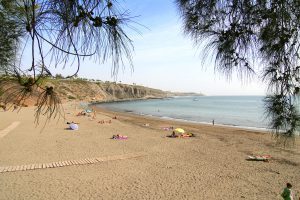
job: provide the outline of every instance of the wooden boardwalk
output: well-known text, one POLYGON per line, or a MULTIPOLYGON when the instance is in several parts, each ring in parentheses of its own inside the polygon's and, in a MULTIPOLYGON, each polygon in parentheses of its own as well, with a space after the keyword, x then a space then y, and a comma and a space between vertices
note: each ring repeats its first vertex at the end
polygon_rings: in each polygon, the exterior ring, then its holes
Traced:
POLYGON ((24 171, 41 169, 54 168, 71 166, 78 165, 85 165, 97 163, 102 162, 120 160, 135 158, 144 156, 144 154, 140 153, 137 153, 133 154, 127 154, 111 156, 94 158, 89 158, 76 160, 58 161, 59 162, 44 163, 32 164, 13 166, 0 166, 0 173, 13 172, 20 171, 24 171))

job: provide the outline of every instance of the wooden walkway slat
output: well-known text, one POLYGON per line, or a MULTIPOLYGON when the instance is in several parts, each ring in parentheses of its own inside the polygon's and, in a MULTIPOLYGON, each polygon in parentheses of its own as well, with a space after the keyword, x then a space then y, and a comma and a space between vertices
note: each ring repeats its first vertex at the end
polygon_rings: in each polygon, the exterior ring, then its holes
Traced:
POLYGON ((87 165, 108 161, 122 160, 126 159, 135 158, 144 156, 144 154, 140 153, 137 153, 133 154, 127 154, 110 156, 93 158, 79 159, 77 160, 61 161, 49 163, 40 163, 23 165, 13 166, 0 166, 0 174, 2 173, 20 171, 24 171, 40 169, 54 168, 70 166, 81 165, 87 165))

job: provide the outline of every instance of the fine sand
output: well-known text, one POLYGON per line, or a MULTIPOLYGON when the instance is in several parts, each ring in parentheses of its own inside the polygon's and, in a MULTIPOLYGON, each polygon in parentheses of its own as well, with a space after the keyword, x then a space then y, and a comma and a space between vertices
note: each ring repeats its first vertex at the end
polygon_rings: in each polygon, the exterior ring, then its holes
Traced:
POLYGON ((96 119, 92 119, 93 114, 89 116, 75 116, 80 110, 75 103, 65 105, 65 120, 52 120, 44 126, 43 120, 38 127, 34 123, 34 107, 24 108, 20 111, 0 111, 0 200, 24 199, 28 200, 43 199, 117 199, 138 199, 185 199, 206 200, 261 199, 272 200, 281 199, 280 194, 285 186, 286 182, 292 183, 294 192, 298 200, 300 193, 300 140, 296 137, 296 144, 293 148, 285 149, 277 146, 269 133, 265 133, 243 129, 178 122, 111 112, 98 109, 96 119), (172 131, 162 130, 166 127, 180 127, 197 136, 192 138, 166 138, 172 131), (254 161, 246 161, 247 155, 263 155, 271 155, 272 159, 268 162, 254 161), (79 122, 79 130, 74 131, 66 129, 70 121, 79 122), (114 140, 109 138, 117 134, 128 135, 128 140, 114 140), (22 166, 32 166, 31 170, 27 168, 22 166), (68 161, 77 161, 76 165, 68 161), (117 119, 112 118, 117 115, 117 119))

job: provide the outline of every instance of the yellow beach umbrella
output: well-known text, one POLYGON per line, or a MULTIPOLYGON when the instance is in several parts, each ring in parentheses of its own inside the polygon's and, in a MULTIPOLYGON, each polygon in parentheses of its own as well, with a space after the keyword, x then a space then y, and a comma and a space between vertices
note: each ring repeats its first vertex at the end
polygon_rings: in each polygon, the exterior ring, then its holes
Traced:
POLYGON ((181 134, 185 133, 185 130, 181 128, 176 128, 174 131, 178 133, 182 133, 181 134))

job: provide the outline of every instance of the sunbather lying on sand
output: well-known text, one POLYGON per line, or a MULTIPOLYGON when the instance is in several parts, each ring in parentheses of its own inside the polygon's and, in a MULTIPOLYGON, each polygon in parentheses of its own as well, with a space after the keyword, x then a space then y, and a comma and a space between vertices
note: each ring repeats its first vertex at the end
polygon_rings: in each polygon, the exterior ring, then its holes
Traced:
POLYGON ((183 138, 191 137, 195 137, 196 136, 192 133, 184 133, 180 135, 176 135, 174 131, 173 130, 172 134, 167 136, 167 137, 174 138, 180 137, 183 138))
POLYGON ((84 111, 79 112, 76 116, 84 116, 88 114, 84 111))
POLYGON ((180 137, 186 138, 187 137, 194 137, 196 136, 192 133, 183 133, 185 134, 181 134, 180 137))
POLYGON ((173 130, 173 129, 172 125, 171 127, 162 127, 162 129, 166 131, 173 130))
POLYGON ((175 131, 173 131, 172 134, 167 136, 168 137, 172 138, 176 138, 180 136, 176 135, 175 131))
POLYGON ((110 120, 107 121, 101 120, 97 122, 101 124, 108 123, 110 124, 112 121, 110 120))
POLYGON ((113 135, 111 139, 128 139, 128 136, 117 134, 118 135, 113 135))

